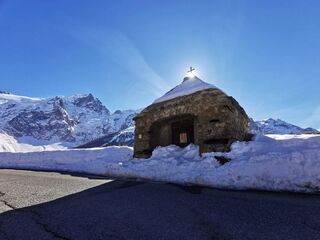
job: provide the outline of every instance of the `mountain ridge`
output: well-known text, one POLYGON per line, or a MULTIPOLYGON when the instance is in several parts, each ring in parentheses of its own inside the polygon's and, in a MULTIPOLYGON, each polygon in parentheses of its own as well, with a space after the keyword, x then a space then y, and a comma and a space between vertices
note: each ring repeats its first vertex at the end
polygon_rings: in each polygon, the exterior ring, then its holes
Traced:
POLYGON ((320 132, 316 129, 310 127, 306 128, 302 128, 293 124, 291 124, 280 119, 278 119, 268 118, 268 119, 257 121, 252 120, 254 119, 250 119, 250 131, 254 134, 319 134, 320 132))
MULTIPOLYGON (((134 124, 133 117, 142 110, 118 110, 112 113, 101 101, 90 93, 86 94, 78 94, 66 97, 64 96, 58 96, 51 98, 36 98, 16 95, 2 91, 0 94, 0 117, 2 120, 0 123, 0 131, 15 138, 18 142, 23 144, 42 145, 59 144, 64 147, 75 147, 79 146, 83 147, 98 146, 121 145, 127 145, 132 146, 134 141, 134 124)), ((254 134, 293 134, 320 133, 316 129, 310 128, 302 128, 278 119, 269 118, 261 121, 255 121, 251 118, 250 127, 250 131, 254 134)))
POLYGON ((74 146, 88 142, 104 135, 120 131, 133 125, 132 119, 138 111, 132 110, 117 111, 112 113, 103 105, 99 99, 94 97, 91 93, 87 94, 79 94, 66 97, 62 96, 58 96, 51 98, 33 98, 11 94, 1 94, 0 96, 0 117, 2 120, 0 123, 0 129, 8 134, 13 136, 21 141, 27 137, 32 138, 41 142, 48 143, 61 142, 62 145, 69 146, 74 146))

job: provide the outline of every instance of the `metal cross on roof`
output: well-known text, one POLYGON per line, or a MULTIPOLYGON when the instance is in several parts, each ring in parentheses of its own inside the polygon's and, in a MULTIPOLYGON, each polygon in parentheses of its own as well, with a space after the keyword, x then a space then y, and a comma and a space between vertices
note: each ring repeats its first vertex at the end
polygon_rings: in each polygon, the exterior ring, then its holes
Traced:
POLYGON ((189 72, 188 70, 187 73, 191 73, 192 75, 192 73, 195 69, 191 67, 190 68, 189 72))

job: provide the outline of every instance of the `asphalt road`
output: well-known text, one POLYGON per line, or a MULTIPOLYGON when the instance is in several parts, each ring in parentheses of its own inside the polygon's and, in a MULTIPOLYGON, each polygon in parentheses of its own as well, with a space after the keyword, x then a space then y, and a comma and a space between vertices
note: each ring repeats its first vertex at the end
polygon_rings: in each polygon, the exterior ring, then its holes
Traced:
POLYGON ((0 239, 76 239, 144 239, 148 240, 157 239, 211 239, 297 239, 301 240, 320 239, 320 196, 310 195, 281 193, 225 191, 198 187, 186 187, 169 184, 150 183, 129 181, 98 179, 55 173, 6 170, 0 170, 0 239))

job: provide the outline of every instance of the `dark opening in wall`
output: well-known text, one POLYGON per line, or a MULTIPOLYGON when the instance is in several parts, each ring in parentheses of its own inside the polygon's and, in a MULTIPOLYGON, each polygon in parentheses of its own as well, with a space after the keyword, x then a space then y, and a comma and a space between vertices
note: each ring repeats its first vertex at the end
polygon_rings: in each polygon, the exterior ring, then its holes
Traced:
POLYGON ((225 139, 208 139, 204 141, 204 144, 227 144, 229 143, 229 139, 223 138, 225 139))
POLYGON ((212 119, 208 122, 213 123, 217 123, 221 121, 218 119, 212 119))

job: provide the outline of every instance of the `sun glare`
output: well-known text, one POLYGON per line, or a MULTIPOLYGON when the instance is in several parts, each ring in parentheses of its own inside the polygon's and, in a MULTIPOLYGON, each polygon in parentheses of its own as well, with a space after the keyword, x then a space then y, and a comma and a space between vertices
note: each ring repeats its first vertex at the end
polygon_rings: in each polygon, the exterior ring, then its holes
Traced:
POLYGON ((188 72, 187 75, 187 77, 193 78, 195 75, 195 73, 193 72, 188 72))
POLYGON ((195 69, 191 67, 190 68, 189 72, 188 70, 187 73, 187 77, 191 78, 195 77, 195 69))

